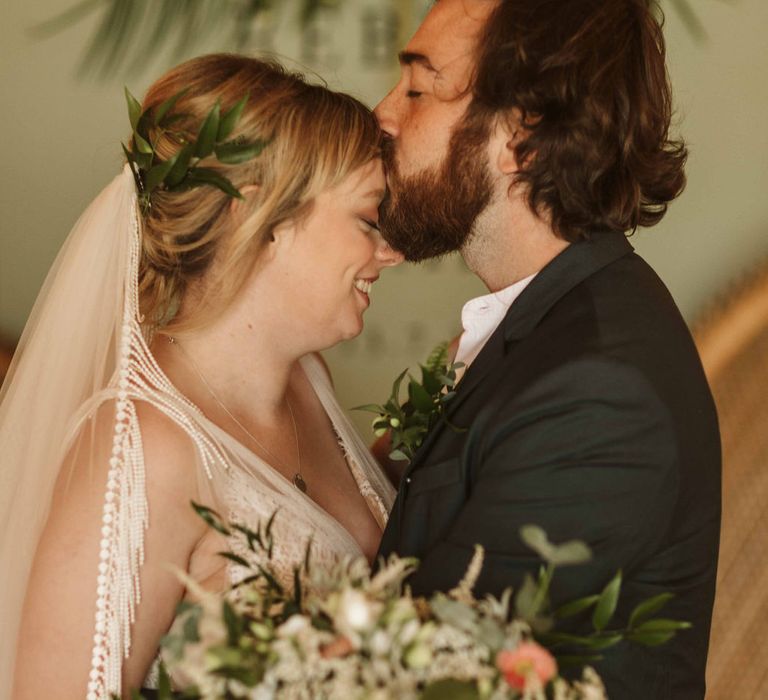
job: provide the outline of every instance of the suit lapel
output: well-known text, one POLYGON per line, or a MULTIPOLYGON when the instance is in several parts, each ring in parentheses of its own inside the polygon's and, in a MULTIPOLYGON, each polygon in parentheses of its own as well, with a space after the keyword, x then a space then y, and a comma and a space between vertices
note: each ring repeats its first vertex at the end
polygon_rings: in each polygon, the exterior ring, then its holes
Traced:
POLYGON ((511 306, 505 317, 466 372, 458 385, 455 397, 451 400, 443 417, 428 434, 405 473, 405 479, 424 462, 433 445, 459 407, 482 385, 492 370, 499 368, 511 345, 530 334, 548 312, 561 298, 582 281, 612 262, 634 250, 623 234, 599 233, 591 240, 572 244, 545 266, 511 306))
POLYGON ((456 394, 448 404, 445 415, 432 428, 417 451, 412 461, 404 475, 405 478, 420 464, 429 452, 431 447, 457 408, 475 388, 479 386, 482 380, 489 372, 498 367, 505 354, 505 343, 503 333, 497 328, 468 369, 457 386, 456 394))

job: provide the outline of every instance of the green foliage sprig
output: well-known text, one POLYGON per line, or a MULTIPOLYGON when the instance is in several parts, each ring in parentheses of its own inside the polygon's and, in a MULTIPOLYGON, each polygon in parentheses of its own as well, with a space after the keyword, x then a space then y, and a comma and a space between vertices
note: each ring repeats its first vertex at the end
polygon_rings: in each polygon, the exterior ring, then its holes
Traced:
POLYGON ((240 164, 258 156, 267 144, 265 140, 247 141, 241 138, 228 140, 238 124, 249 97, 248 93, 230 109, 222 114, 220 100, 216 101, 201 125, 196 138, 191 141, 184 132, 172 130, 173 125, 186 119, 190 115, 174 112, 175 105, 188 90, 182 90, 158 105, 142 111, 140 102, 125 87, 125 93, 132 132, 131 149, 121 144, 136 180, 141 208, 146 213, 151 206, 151 195, 156 189, 177 192, 204 185, 216 187, 229 196, 242 199, 242 195, 229 179, 212 169, 197 164, 213 154, 219 162, 227 164, 240 164), (162 161, 156 150, 158 140, 164 136, 170 136, 182 147, 170 158, 162 161))
POLYGON ((398 461, 411 460, 428 432, 438 421, 445 411, 446 405, 455 396, 456 372, 464 363, 448 363, 448 343, 444 342, 434 348, 424 365, 419 365, 421 370, 421 382, 417 381, 406 369, 395 379, 389 399, 383 404, 368 404, 352 409, 375 413, 377 417, 373 420, 372 427, 376 436, 380 437, 389 432, 391 443, 390 459, 398 461), (403 403, 400 397, 402 384, 407 375, 408 379, 407 388, 407 398, 403 403))
POLYGON ((553 652, 561 666, 574 665, 581 666, 598 661, 603 657, 599 653, 625 640, 647 646, 658 646, 672 639, 677 632, 691 627, 691 623, 665 618, 651 618, 674 596, 670 593, 662 593, 640 603, 633 609, 625 626, 610 627, 621 594, 622 572, 618 571, 599 593, 571 601, 555 609, 550 608, 548 593, 554 572, 557 567, 584 563, 591 559, 590 549, 582 542, 577 540, 555 545, 549 541, 544 530, 537 526, 528 525, 521 528, 521 539, 544 560, 545 564, 540 570, 537 579, 527 573, 515 596, 515 610, 517 617, 529 623, 538 642, 553 652), (560 621, 590 612, 593 631, 589 634, 577 635, 553 631, 560 621))

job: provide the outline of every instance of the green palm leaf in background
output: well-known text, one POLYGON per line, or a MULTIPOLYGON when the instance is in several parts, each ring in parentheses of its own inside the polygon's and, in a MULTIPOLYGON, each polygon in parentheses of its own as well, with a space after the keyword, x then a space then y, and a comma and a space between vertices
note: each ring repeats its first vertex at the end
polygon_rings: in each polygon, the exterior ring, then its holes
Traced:
POLYGON ((101 18, 82 59, 80 72, 94 72, 103 79, 121 70, 130 73, 140 70, 151 60, 165 51, 170 51, 173 58, 177 60, 195 47, 219 35, 227 35, 227 44, 236 52, 250 45, 258 17, 268 12, 276 13, 291 12, 300 26, 306 26, 321 9, 335 9, 343 0, 82 0, 60 14, 33 27, 31 33, 40 39, 56 34, 96 13, 101 13, 101 18))
MULTIPOLYGON (((239 52, 252 44, 257 20, 267 13, 289 13, 300 28, 306 27, 321 9, 337 9, 344 3, 356 0, 81 0, 76 5, 31 29, 34 36, 43 37, 58 33, 96 13, 101 13, 101 18, 82 59, 80 72, 92 72, 104 79, 118 72, 132 73, 142 69, 149 61, 168 50, 176 61, 196 47, 219 35, 227 36, 226 45, 239 52)), ((690 0, 648 0, 661 6, 668 4, 676 11, 694 38, 701 41, 706 38, 705 29, 690 0)), ((380 0, 381 6, 392 6, 396 0, 380 0)))

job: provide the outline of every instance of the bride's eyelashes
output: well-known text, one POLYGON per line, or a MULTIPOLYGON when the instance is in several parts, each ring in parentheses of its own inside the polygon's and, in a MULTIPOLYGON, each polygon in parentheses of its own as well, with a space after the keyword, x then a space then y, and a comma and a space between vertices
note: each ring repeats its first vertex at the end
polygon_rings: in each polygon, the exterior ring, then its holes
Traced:
POLYGON ((360 221, 364 224, 367 230, 372 230, 376 232, 380 232, 379 226, 377 222, 367 218, 368 217, 359 217, 360 221))

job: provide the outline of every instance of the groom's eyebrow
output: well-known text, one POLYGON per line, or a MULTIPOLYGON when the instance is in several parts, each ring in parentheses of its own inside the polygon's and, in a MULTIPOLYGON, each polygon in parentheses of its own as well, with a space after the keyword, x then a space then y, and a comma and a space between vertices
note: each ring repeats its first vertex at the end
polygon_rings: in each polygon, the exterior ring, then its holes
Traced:
POLYGON ((437 71, 426 55, 415 52, 402 51, 398 54, 398 58, 401 65, 409 66, 416 63, 432 72, 437 72, 437 71))

